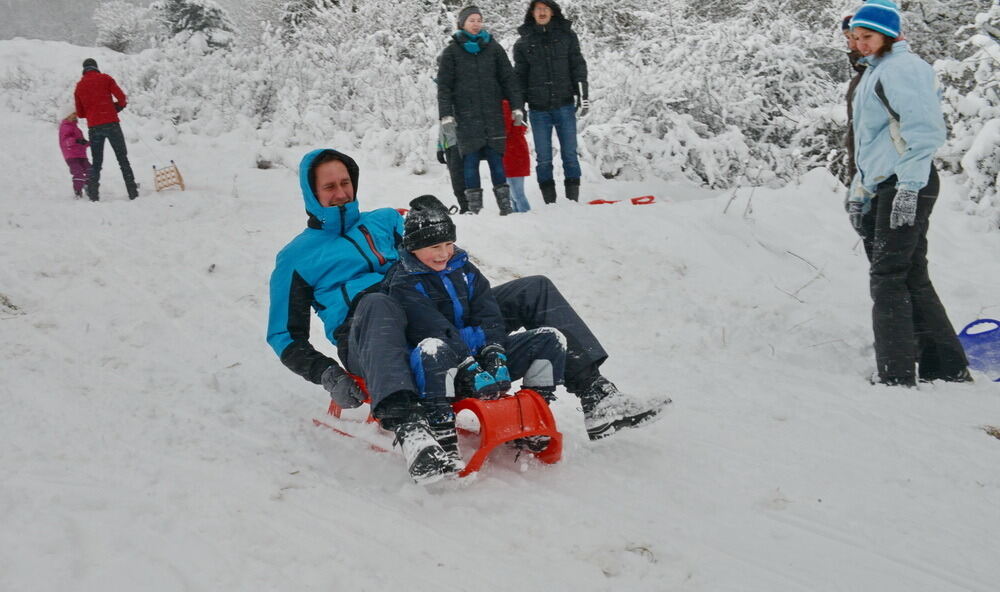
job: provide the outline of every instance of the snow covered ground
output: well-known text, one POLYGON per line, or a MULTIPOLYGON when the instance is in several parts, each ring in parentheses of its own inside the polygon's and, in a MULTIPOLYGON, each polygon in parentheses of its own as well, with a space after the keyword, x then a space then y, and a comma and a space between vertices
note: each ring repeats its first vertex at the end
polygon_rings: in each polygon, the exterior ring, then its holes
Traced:
MULTIPOLYGON (((102 203, 75 201, 57 145, 57 123, 34 120, 5 108, 0 114, 6 149, 0 152, 0 590, 74 591, 143 590, 584 590, 799 591, 806 590, 993 591, 1000 580, 1000 444, 980 427, 1000 424, 1000 386, 979 373, 973 385, 930 384, 913 390, 869 386, 865 378, 873 368, 866 260, 841 208, 841 189, 827 172, 816 170, 786 188, 714 193, 664 181, 644 185, 587 179, 584 198, 657 194, 656 205, 542 205, 529 181, 533 212, 500 219, 491 203, 482 216, 456 218, 459 239, 494 282, 539 272, 552 277, 612 352, 604 372, 622 388, 643 397, 667 391, 676 401, 662 422, 597 443, 587 442, 575 400, 564 394, 553 408, 567 445, 562 463, 549 467, 501 453, 466 487, 429 491, 410 483, 397 455, 379 455, 312 425, 329 400, 321 389, 286 371, 265 343, 268 278, 276 251, 305 224, 294 170, 252 168, 258 147, 238 132, 158 143, 150 132, 165 124, 124 114, 123 125, 143 195, 129 203, 112 154, 106 155, 102 203), (182 169, 189 189, 153 193, 151 167, 174 159, 182 169)), ((953 178, 946 178, 930 232, 931 275, 957 329, 978 317, 1000 317, 1000 258, 996 235, 962 212, 953 178)), ((421 178, 384 166, 377 155, 339 145, 363 166, 358 195, 364 207, 401 206, 429 191, 451 202, 444 166, 421 178)), ((293 164, 312 145, 289 148, 281 160, 293 164)), ((4 64, 45 57, 12 57, 0 41, 4 64)))

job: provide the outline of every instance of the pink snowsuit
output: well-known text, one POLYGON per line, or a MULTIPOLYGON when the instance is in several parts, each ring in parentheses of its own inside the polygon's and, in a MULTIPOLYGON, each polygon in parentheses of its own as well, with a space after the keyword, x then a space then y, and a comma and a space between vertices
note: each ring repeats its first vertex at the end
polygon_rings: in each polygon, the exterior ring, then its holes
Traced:
POLYGON ((60 123, 59 135, 60 148, 71 173, 74 192, 79 198, 87 180, 90 163, 87 157, 87 143, 82 144, 77 140, 85 140, 82 132, 74 121, 65 119, 60 123))

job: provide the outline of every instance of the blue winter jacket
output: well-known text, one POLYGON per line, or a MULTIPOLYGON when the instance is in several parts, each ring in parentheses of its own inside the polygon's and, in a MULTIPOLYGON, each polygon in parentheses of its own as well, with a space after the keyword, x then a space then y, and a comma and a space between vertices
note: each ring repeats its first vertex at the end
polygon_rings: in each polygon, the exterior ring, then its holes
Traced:
POLYGON ((896 188, 918 191, 927 184, 934 153, 946 140, 946 129, 940 106, 940 93, 933 68, 909 50, 909 42, 899 41, 885 56, 862 58, 868 65, 853 97, 853 115, 854 147, 857 169, 851 194, 851 201, 867 201, 878 185, 893 175, 897 176, 896 188))
POLYGON ((308 172, 311 164, 324 150, 314 150, 305 155, 299 167, 301 190, 309 218, 308 227, 278 253, 270 281, 270 307, 267 341, 285 365, 308 380, 318 384, 323 371, 337 362, 314 349, 309 340, 311 308, 321 318, 327 338, 336 345, 338 330, 348 317, 359 295, 377 289, 385 273, 398 258, 397 248, 401 241, 403 230, 402 216, 395 210, 388 207, 360 214, 357 198, 359 168, 349 156, 330 150, 347 166, 354 188, 356 199, 342 206, 322 207, 309 185, 308 172))
POLYGON ((506 348, 507 333, 500 308, 492 293, 490 284, 475 265, 468 261, 468 253, 456 247, 455 253, 443 271, 436 272, 419 261, 411 252, 402 252, 399 260, 386 274, 382 289, 401 304, 406 312, 408 321, 406 333, 409 344, 415 346, 426 338, 437 338, 446 343, 454 352, 476 354, 485 344, 498 344, 506 348))

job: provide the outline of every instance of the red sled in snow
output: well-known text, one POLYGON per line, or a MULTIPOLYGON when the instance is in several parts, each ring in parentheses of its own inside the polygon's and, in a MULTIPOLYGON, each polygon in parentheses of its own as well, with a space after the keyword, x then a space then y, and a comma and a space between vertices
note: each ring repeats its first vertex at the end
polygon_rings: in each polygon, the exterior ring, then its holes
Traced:
POLYGON ((588 202, 588 205, 597 205, 618 203, 622 201, 627 201, 634 205, 645 205, 655 203, 655 197, 651 195, 645 195, 647 196, 636 197, 625 200, 617 200, 595 199, 588 202))
MULTIPOLYGON (((453 406, 456 417, 463 411, 470 411, 478 421, 479 445, 458 476, 464 477, 479 470, 493 449, 504 443, 531 436, 547 436, 550 440, 545 448, 533 454, 545 464, 554 464, 562 458, 562 435, 556 428, 555 420, 548 405, 543 397, 532 389, 522 389, 512 395, 493 400, 484 400, 469 398, 459 400, 453 406)), ((337 419, 335 425, 319 419, 313 419, 314 426, 326 428, 342 436, 365 440, 360 431, 352 433, 350 423, 357 427, 359 423, 341 418, 343 411, 337 404, 331 401, 327 414, 337 419)), ((380 452, 390 452, 389 448, 367 441, 371 449, 380 452)), ((364 389, 364 380, 355 378, 359 385, 364 389)), ((375 423, 374 419, 369 415, 365 423, 375 423)), ((459 428, 461 433, 468 434, 477 433, 459 428)))

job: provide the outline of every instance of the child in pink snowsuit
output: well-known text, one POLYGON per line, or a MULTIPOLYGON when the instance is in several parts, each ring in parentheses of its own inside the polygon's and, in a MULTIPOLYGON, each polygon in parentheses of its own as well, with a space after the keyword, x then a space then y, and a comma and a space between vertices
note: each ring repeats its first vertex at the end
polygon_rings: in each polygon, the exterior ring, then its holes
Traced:
POLYGON ((77 125, 78 118, 75 111, 62 120, 59 130, 59 138, 61 151, 71 173, 74 193, 77 198, 82 197, 82 191, 86 184, 88 176, 88 172, 91 165, 87 157, 87 147, 89 143, 77 125))

